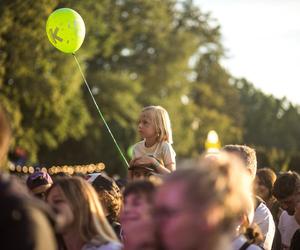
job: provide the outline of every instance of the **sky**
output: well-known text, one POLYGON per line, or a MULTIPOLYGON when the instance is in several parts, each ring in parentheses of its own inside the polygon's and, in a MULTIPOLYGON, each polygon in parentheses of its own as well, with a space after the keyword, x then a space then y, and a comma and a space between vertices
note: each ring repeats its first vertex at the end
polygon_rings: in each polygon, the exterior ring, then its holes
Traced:
POLYGON ((225 68, 235 77, 244 77, 258 88, 268 94, 272 94, 276 97, 280 98, 285 96, 291 101, 296 104, 300 104, 300 0, 194 0, 194 3, 204 12, 211 12, 211 16, 217 19, 221 25, 222 43, 228 51, 227 56, 222 62, 225 68))

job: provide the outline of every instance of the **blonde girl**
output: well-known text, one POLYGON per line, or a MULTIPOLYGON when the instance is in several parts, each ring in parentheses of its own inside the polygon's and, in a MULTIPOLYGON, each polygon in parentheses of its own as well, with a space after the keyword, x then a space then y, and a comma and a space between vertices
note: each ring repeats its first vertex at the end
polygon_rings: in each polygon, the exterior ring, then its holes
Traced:
POLYGON ((59 226, 58 230, 63 239, 63 243, 59 249, 78 250, 121 250, 122 246, 119 242, 117 237, 106 219, 104 212, 100 203, 96 192, 92 186, 85 179, 78 177, 63 177, 65 178, 58 179, 49 190, 47 196, 46 200, 57 213, 57 219, 59 223, 59 226))
POLYGON ((171 144, 173 143, 171 124, 170 119, 168 113, 165 109, 160 106, 146 106, 142 111, 139 118, 138 125, 138 131, 143 140, 135 144, 133 148, 133 158, 129 165, 132 167, 139 167, 147 166, 153 168, 156 173, 161 174, 169 173, 175 170, 176 168, 175 158, 176 154, 171 144))

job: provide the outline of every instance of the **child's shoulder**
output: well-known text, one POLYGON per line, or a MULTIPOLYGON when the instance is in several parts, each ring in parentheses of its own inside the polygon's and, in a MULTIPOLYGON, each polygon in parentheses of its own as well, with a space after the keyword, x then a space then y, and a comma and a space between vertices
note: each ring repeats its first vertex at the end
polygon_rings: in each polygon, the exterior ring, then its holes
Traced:
POLYGON ((144 140, 142 140, 138 142, 133 145, 133 148, 144 146, 144 140))
POLYGON ((172 147, 172 144, 167 141, 163 141, 159 143, 162 145, 160 146, 165 147, 172 147))
POLYGON ((160 144, 160 148, 164 150, 173 149, 172 144, 166 141, 162 141, 160 144))

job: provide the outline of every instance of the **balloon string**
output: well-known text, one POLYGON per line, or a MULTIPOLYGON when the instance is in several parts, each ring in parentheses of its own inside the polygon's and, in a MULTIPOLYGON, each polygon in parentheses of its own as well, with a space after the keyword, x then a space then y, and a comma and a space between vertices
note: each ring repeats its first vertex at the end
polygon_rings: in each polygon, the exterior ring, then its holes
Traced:
POLYGON ((100 116, 104 123, 113 141, 121 156, 121 157, 125 164, 128 169, 129 165, 117 142, 114 137, 107 123, 106 122, 104 117, 94 97, 86 79, 83 73, 79 63, 75 55, 75 53, 72 53, 78 66, 83 79, 86 85, 94 103, 100 116))

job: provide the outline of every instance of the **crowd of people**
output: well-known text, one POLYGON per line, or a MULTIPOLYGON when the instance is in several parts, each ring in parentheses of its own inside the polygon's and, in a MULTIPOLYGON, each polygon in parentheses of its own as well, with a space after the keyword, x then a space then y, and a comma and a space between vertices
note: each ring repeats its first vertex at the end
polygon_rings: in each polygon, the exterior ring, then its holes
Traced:
MULTIPOLYGON (((166 110, 159 106, 149 106, 142 110, 138 125, 138 131, 143 140, 135 144, 126 182, 117 182, 103 172, 81 176, 71 176, 67 175, 53 176, 38 170, 28 176, 26 183, 21 183, 17 178, 6 173, 3 168, 0 171, 0 210, 1 249, 38 249, 49 250, 56 249, 79 250, 230 250, 256 249, 275 250, 300 250, 300 176, 295 172, 285 172, 277 175, 269 168, 258 168, 255 150, 247 145, 226 145, 217 152, 204 154, 200 157, 189 162, 188 166, 176 166, 170 119, 166 110)), ((10 145, 11 129, 4 111, 0 109, 0 163, 2 167, 6 159, 10 145)))

